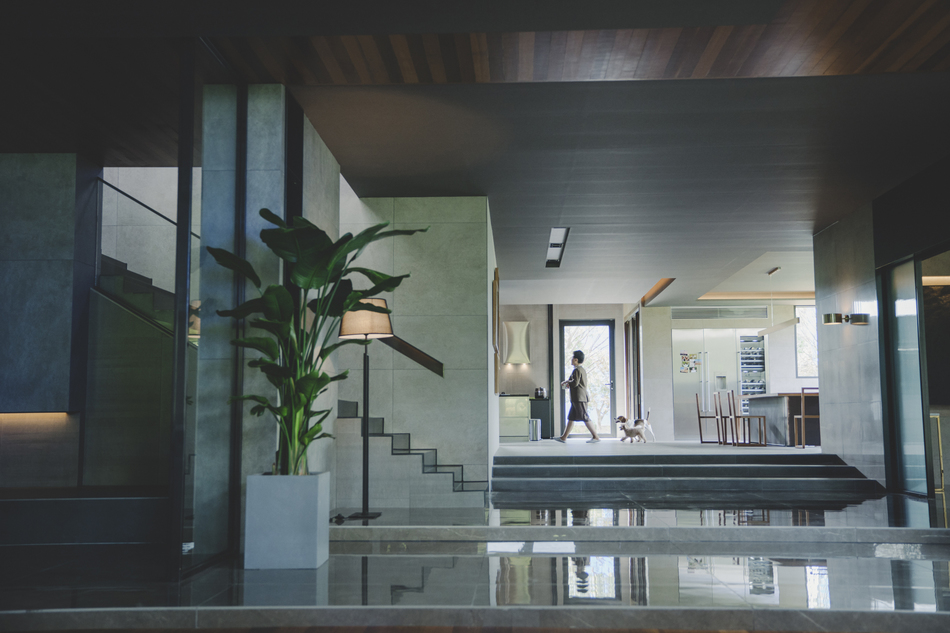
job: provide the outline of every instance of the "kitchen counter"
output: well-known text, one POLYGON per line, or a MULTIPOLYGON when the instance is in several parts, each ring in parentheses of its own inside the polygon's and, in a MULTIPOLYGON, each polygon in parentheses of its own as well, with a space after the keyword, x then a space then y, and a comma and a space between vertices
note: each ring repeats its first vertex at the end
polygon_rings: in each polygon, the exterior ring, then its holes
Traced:
MULTIPOLYGON (((801 392, 758 394, 742 397, 749 400, 749 415, 765 415, 766 421, 768 443, 789 446, 794 446, 794 438, 793 417, 801 413, 801 392)), ((820 419, 806 419, 806 437, 810 445, 820 445, 820 419)), ((818 414, 819 401, 817 393, 806 394, 806 413, 811 414, 818 414)))

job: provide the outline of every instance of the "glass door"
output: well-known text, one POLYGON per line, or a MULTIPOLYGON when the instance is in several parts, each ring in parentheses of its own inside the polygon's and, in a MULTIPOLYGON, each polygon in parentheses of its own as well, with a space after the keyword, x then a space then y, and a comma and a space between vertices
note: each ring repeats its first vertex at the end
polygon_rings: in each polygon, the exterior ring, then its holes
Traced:
MULTIPOLYGON (((574 350, 582 350, 585 355, 584 367, 587 371, 589 396, 588 409, 591 420, 599 435, 613 438, 616 434, 615 412, 616 408, 615 395, 614 322, 609 320, 599 321, 569 321, 561 320, 560 325, 560 345, 562 364, 560 381, 566 380, 570 375, 573 368, 570 362, 574 350)), ((561 420, 566 424, 570 403, 566 390, 561 390, 561 420)), ((585 425, 579 423, 574 425, 572 436, 589 437, 589 433, 585 425)))
POLYGON ((896 471, 896 482, 900 490, 924 495, 928 495, 921 362, 919 343, 917 278, 915 261, 911 260, 893 267, 885 272, 888 348, 890 410, 896 451, 892 458, 896 471))

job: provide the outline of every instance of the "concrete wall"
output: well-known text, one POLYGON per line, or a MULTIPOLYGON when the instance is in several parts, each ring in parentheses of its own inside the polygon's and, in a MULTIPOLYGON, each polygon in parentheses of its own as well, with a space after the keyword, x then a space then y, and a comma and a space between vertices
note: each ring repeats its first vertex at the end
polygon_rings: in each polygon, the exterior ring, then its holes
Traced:
POLYGON ((0 252, 0 281, 4 289, 4 297, 0 304, 0 365, 3 369, 3 387, 0 391, 0 412, 39 412, 68 411, 70 407, 71 353, 73 321, 77 158, 72 154, 0 154, 0 252), (44 218, 41 226, 36 223, 37 217, 44 218))
MULTIPOLYGON (((341 177, 339 165, 308 119, 304 116, 303 127, 304 131, 303 190, 303 217, 325 231, 334 241, 340 237, 341 191, 348 187, 341 177)), ((333 460, 332 439, 323 439, 312 444, 308 452, 308 467, 311 472, 334 471, 335 467, 333 460)), ((339 383, 333 382, 315 404, 317 410, 336 409, 339 383)), ((331 375, 337 374, 335 354, 327 360, 324 369, 331 375)), ((331 414, 324 426, 324 432, 333 433, 335 413, 331 414)), ((331 493, 330 508, 335 507, 334 488, 331 481, 331 493)))
MULTIPOLYGON (((413 447, 438 448, 439 463, 465 465, 465 479, 487 480, 489 459, 489 420, 490 360, 486 339, 490 310, 490 289, 488 211, 486 198, 382 198, 355 200, 353 196, 343 195, 340 232, 355 232, 379 222, 391 222, 397 229, 430 227, 429 232, 373 243, 359 263, 386 273, 412 274, 387 300, 393 311, 392 322, 395 334, 444 363, 444 379, 377 342, 370 345, 370 416, 384 418, 386 431, 411 433, 413 447)), ((341 349, 337 359, 339 369, 349 369, 349 378, 339 385, 339 398, 362 403, 362 349, 354 345, 341 349)), ((403 486, 405 481, 373 478, 373 494, 385 494, 386 486, 403 486)), ((340 475, 337 486, 350 486, 340 495, 348 496, 361 485, 359 478, 340 475)), ((426 505, 425 494, 413 496, 413 504, 426 505)), ((338 463, 337 472, 343 473, 343 465, 338 463)))
POLYGON ((643 375, 641 400, 643 411, 650 409, 652 427, 658 441, 672 441, 674 437, 674 423, 672 367, 672 326, 671 309, 667 307, 647 307, 640 310, 640 330, 641 368, 643 375))
POLYGON ((867 326, 818 326, 819 368, 821 389, 820 408, 823 452, 836 454, 869 477, 885 483, 880 353, 872 217, 870 208, 863 208, 849 215, 814 237, 816 301, 818 315, 833 312, 850 313, 854 312, 871 313, 871 323, 867 326))
POLYGON ((72 487, 77 485, 78 477, 79 414, 53 413, 0 413, 0 488, 13 487, 72 487))

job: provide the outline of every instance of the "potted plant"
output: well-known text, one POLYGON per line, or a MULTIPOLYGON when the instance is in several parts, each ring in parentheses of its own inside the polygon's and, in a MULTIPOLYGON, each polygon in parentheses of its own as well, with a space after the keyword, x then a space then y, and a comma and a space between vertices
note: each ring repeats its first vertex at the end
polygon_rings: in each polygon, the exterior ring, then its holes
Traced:
MULTIPOLYGON (((248 320, 248 325, 263 335, 232 340, 233 345, 258 351, 262 355, 248 362, 248 366, 260 370, 276 390, 276 396, 248 394, 231 399, 254 401, 251 414, 274 416, 280 434, 274 475, 307 475, 307 448, 316 440, 331 437, 322 428, 332 409, 314 410, 314 403, 332 382, 347 378, 347 370, 332 376, 323 369, 332 352, 347 344, 369 344, 359 339, 334 342, 343 314, 357 307, 361 300, 394 290, 408 275, 392 276, 353 264, 371 242, 399 235, 411 235, 421 230, 384 230, 386 223, 375 225, 354 236, 347 233, 334 242, 326 233, 302 217, 295 217, 290 225, 268 209, 261 209, 260 216, 275 226, 261 231, 261 239, 283 262, 287 286, 274 284, 262 289, 261 279, 249 262, 224 249, 207 247, 216 262, 243 277, 256 287, 260 295, 218 315, 248 320), (363 275, 372 284, 368 290, 355 290, 351 276, 363 275)), ((320 527, 328 536, 329 512, 329 473, 321 477, 248 477, 245 563, 255 567, 314 567, 326 560, 326 551, 310 554, 311 535, 320 527), (312 488, 317 495, 322 487, 325 509, 314 515, 316 505, 298 498, 312 488), (289 550, 277 555, 275 548, 285 543, 289 550), (269 503, 270 507, 257 507, 257 503, 269 503), (306 525, 294 525, 296 519, 306 525), (265 562, 270 556, 275 564, 265 562)), ((359 310, 390 312, 384 308, 361 303, 359 310)))

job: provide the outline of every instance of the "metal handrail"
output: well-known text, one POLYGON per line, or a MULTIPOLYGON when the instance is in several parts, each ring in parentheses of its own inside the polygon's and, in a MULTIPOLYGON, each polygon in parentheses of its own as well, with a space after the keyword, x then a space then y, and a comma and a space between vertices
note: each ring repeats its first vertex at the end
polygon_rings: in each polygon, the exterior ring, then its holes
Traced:
MULTIPOLYGON (((126 197, 157 216, 173 225, 177 226, 177 222, 169 218, 158 211, 151 207, 110 183, 99 177, 95 178, 101 183, 107 186, 122 195, 126 197)), ((192 231, 191 235, 199 239, 200 239, 200 236, 192 231)))

